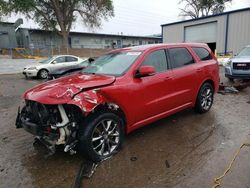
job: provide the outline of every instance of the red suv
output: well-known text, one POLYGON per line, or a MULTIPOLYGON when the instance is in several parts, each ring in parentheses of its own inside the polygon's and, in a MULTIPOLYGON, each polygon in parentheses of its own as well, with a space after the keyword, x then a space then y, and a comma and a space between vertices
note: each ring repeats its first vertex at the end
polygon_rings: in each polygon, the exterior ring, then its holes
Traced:
POLYGON ((124 139, 124 135, 138 128, 187 108, 193 108, 200 113, 208 112, 212 105, 214 93, 218 90, 219 79, 218 64, 216 59, 206 44, 197 44, 182 43, 178 44, 163 44, 132 47, 116 50, 100 57, 79 73, 44 83, 37 86, 25 92, 23 96, 24 100, 23 107, 19 110, 16 125, 17 128, 23 128, 34 135, 49 148, 51 155, 55 152, 55 145, 64 145, 64 151, 76 152, 76 148, 93 161, 100 161, 116 153, 120 148, 124 139))

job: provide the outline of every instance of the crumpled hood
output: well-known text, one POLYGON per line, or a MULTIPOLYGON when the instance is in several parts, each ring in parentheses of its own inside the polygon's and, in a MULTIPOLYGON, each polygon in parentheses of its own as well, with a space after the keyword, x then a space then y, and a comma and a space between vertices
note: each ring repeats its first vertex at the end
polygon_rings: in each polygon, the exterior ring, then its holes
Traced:
POLYGON ((80 92, 82 90, 86 90, 92 88, 104 86, 112 84, 115 80, 115 77, 113 76, 96 75, 90 74, 83 74, 80 73, 76 74, 64 77, 54 80, 46 82, 35 87, 25 92, 23 96, 25 99, 34 101, 45 104, 64 104, 69 102, 75 94, 80 92))
POLYGON ((250 56, 248 56, 236 57, 238 56, 234 57, 230 60, 233 62, 237 62, 248 63, 246 62, 250 63, 250 56))

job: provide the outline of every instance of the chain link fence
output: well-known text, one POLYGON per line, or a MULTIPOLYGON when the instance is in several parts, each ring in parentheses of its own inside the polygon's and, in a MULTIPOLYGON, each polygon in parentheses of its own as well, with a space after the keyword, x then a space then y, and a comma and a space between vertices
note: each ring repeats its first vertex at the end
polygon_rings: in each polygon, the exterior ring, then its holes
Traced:
POLYGON ((106 53, 114 48, 106 46, 94 45, 88 45, 84 46, 80 45, 79 46, 75 45, 72 49, 71 47, 66 48, 62 46, 58 46, 48 45, 45 46, 32 46, 29 48, 25 48, 21 46, 17 48, 8 48, 0 49, 0 58, 3 57, 7 57, 15 59, 18 58, 29 58, 33 59, 32 58, 36 59, 37 58, 50 57, 56 55, 62 55, 66 54, 75 55, 81 57, 96 57, 106 53))

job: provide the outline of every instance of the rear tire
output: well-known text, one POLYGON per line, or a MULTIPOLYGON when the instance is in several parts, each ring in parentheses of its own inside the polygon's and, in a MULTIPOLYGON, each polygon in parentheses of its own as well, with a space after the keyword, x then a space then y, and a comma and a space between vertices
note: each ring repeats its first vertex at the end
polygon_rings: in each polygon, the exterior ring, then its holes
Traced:
POLYGON ((124 140, 124 123, 123 119, 118 116, 118 115, 111 112, 98 112, 87 117, 79 131, 79 142, 78 147, 81 152, 90 160, 94 162, 99 162, 108 158, 117 153, 121 148, 122 144, 124 140))
POLYGON ((209 111, 213 103, 214 94, 214 90, 212 85, 211 84, 207 82, 202 85, 199 91, 196 101, 195 110, 199 113, 204 113, 209 111))

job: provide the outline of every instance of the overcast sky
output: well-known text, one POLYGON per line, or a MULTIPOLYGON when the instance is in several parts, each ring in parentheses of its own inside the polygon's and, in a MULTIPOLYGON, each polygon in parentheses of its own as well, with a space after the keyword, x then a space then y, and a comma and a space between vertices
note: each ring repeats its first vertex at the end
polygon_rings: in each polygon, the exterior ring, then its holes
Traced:
MULTIPOLYGON (((117 0, 113 0, 114 7, 115 17, 111 18, 108 22, 103 22, 102 29, 95 29, 94 32, 101 33, 117 34, 122 32, 125 35, 144 35, 161 34, 161 24, 169 23, 183 19, 182 17, 178 16, 180 12, 179 8, 183 5, 178 4, 179 0, 117 0)), ((243 8, 250 7, 250 0, 233 0, 232 3, 228 3, 226 11, 228 11, 243 8)), ((85 27, 79 20, 72 28, 73 31, 88 32, 92 32, 85 27)), ((21 27, 34 28, 38 28, 38 25, 31 20, 24 19, 24 23, 21 27)), ((8 18, 4 21, 15 21, 18 16, 12 16, 11 18, 8 18)))

